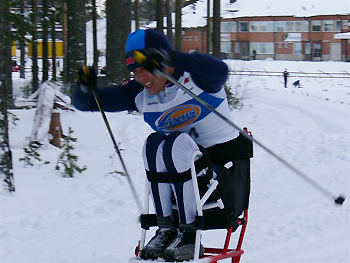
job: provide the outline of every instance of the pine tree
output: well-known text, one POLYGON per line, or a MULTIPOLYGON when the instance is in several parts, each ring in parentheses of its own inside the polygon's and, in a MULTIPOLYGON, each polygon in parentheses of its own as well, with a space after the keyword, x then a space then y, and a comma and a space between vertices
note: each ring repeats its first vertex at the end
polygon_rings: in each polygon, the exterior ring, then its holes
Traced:
MULTIPOLYGON (((42 161, 40 153, 38 152, 41 146, 41 144, 36 141, 30 141, 28 147, 23 148, 25 154, 26 155, 18 160, 24 162, 24 166, 28 165, 30 166, 34 166, 34 162, 32 162, 35 161, 41 162, 42 161)), ((48 164, 49 162, 50 161, 45 161, 44 164, 48 164)))
POLYGON ((231 87, 230 85, 226 83, 224 86, 225 92, 226 90, 227 99, 229 106, 229 107, 231 110, 236 109, 241 109, 243 107, 243 103, 242 103, 240 98, 236 97, 231 91, 231 87))
POLYGON ((87 169, 85 165, 81 169, 77 164, 77 162, 79 157, 73 154, 74 146, 70 143, 75 141, 76 143, 77 139, 72 137, 73 130, 69 126, 69 131, 67 136, 64 138, 64 142, 62 143, 62 147, 63 151, 60 155, 56 165, 56 170, 59 170, 63 168, 63 177, 74 177, 74 173, 77 172, 81 173, 82 172, 87 169))
POLYGON ((68 85, 70 90, 70 95, 72 95, 76 75, 76 71, 81 65, 83 61, 86 61, 86 29, 85 25, 86 21, 86 1, 82 0, 76 0, 74 1, 67 1, 67 21, 68 37, 67 41, 68 47, 67 52, 66 77, 65 81, 68 85))
POLYGON ((220 38, 221 14, 221 7, 220 0, 213 0, 213 15, 212 34, 212 46, 213 56, 217 58, 220 58, 220 38))
POLYGON ((107 33, 106 40, 106 62, 107 70, 106 77, 108 83, 119 83, 126 79, 129 79, 129 72, 125 64, 125 44, 128 34, 129 36, 131 25, 131 1, 127 0, 121 0, 117 1, 111 0, 106 0, 107 33))
POLYGON ((8 121, 8 107, 12 100, 12 95, 11 88, 12 84, 11 77, 11 52, 10 52, 12 42, 10 35, 11 34, 9 22, 9 7, 7 1, 1 1, 0 4, 0 177, 5 177, 4 181, 8 190, 11 192, 15 191, 13 180, 12 161, 12 155, 9 142, 8 121))

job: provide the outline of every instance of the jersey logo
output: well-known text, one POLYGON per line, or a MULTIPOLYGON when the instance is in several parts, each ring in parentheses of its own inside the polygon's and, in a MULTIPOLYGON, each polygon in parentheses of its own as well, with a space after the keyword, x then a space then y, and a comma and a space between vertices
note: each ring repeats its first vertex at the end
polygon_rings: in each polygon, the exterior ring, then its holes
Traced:
POLYGON ((199 106, 191 104, 186 104, 188 105, 181 105, 170 109, 164 112, 156 121, 156 125, 158 129, 158 130, 167 131, 171 131, 180 129, 196 121, 198 117, 199 117, 201 113, 201 109, 199 106))

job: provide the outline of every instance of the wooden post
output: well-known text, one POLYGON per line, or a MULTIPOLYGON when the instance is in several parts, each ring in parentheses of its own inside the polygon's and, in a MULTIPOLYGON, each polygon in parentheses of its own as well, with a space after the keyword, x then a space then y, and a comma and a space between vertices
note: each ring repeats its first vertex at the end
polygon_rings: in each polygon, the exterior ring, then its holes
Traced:
POLYGON ((51 136, 49 140, 51 144, 57 147, 60 147, 60 141, 62 133, 62 131, 60 121, 60 113, 56 112, 53 112, 51 115, 51 120, 50 124, 49 133, 51 136))

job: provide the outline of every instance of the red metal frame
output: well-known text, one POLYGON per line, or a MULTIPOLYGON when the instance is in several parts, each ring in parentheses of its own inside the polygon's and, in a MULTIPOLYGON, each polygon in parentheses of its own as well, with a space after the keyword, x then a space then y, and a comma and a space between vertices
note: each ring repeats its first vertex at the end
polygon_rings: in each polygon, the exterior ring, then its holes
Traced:
MULTIPOLYGON (((236 249, 230 249, 228 248, 233 229, 232 227, 227 229, 227 233, 225 241, 224 246, 222 249, 216 248, 211 248, 205 247, 204 249, 204 253, 203 257, 207 257, 209 259, 209 263, 218 263, 216 262, 223 259, 232 258, 232 263, 239 263, 240 261, 241 256, 244 252, 241 248, 248 220, 248 211, 244 210, 243 218, 238 220, 238 224, 242 226, 241 230, 236 249)), ((135 254, 137 258, 138 255, 140 250, 140 240, 135 250, 135 254)))
POLYGON ((232 258, 232 263, 240 263, 240 259, 241 255, 245 252, 241 249, 248 219, 248 212, 246 209, 244 212, 243 218, 238 221, 238 224, 243 226, 242 227, 239 239, 237 245, 236 249, 230 249, 228 248, 230 241, 231 236, 233 229, 232 227, 228 229, 227 228, 227 233, 224 246, 223 249, 215 248, 204 248, 204 256, 202 257, 208 257, 210 263, 218 263, 216 262, 223 259, 232 258))

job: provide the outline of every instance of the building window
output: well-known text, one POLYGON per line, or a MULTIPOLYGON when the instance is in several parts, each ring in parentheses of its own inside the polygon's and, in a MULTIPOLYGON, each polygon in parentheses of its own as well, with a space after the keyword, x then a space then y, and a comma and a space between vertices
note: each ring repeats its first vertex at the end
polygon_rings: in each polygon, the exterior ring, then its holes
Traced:
POLYGON ((241 55, 244 56, 249 56, 249 44, 248 42, 244 42, 242 43, 241 44, 241 55))
POLYGON ((332 20, 327 20, 323 21, 323 31, 326 32, 333 32, 334 30, 334 21, 332 20))
POLYGON ((187 41, 187 36, 183 36, 183 41, 187 41))
POLYGON ((294 22, 292 21, 287 21, 286 24, 286 31, 289 32, 293 32, 294 30, 294 22))
POLYGON ((314 58, 321 58, 322 54, 322 50, 321 46, 322 48, 321 44, 315 44, 313 45, 314 49, 314 58))
POLYGON ((312 30, 313 32, 317 32, 321 31, 321 20, 313 20, 311 23, 312 30))
POLYGON ((335 31, 337 32, 341 32, 342 25, 342 21, 341 20, 337 20, 339 21, 336 21, 335 26, 335 31))
POLYGON ((254 21, 250 22, 250 32, 259 32, 258 23, 257 21, 254 21))
POLYGON ((300 43, 293 43, 293 53, 296 54, 301 54, 302 52, 302 44, 300 43))
POLYGON ((192 35, 191 37, 190 35, 188 38, 189 41, 192 41, 193 39, 192 35))
POLYGON ((295 21, 295 32, 302 32, 303 30, 303 21, 295 21))
POLYGON ((238 53, 240 53, 240 46, 238 42, 236 42, 235 45, 235 51, 236 55, 238 53))
MULTIPOLYGON (((309 22, 305 20, 303 21, 277 21, 276 24, 276 32, 308 32, 309 30, 309 22)), ((273 31, 268 31, 271 32, 273 31)))
POLYGON ((297 32, 308 32, 308 29, 309 25, 308 21, 304 21, 306 20, 302 21, 295 21, 294 24, 294 31, 297 32))
POLYGON ((284 21, 277 21, 276 30, 278 32, 284 32, 286 27, 286 22, 284 21))
POLYGON ((344 29, 348 29, 349 25, 349 21, 347 20, 342 20, 342 25, 343 23, 342 28, 344 29))
POLYGON ((285 42, 285 49, 289 48, 288 47, 288 42, 285 42))
POLYGON ((195 36, 194 41, 198 41, 197 42, 199 41, 199 36, 195 36))
POLYGON ((274 30, 275 22, 273 21, 268 21, 266 22, 267 24, 267 32, 274 32, 274 30))
POLYGON ((244 22, 246 21, 242 22, 239 22, 240 30, 240 32, 248 32, 248 22, 244 22))
POLYGON ((257 54, 274 54, 274 43, 266 42, 262 43, 256 42, 252 42, 250 46, 250 50, 256 50, 257 54))
POLYGON ((237 23, 235 22, 221 22, 221 32, 225 33, 232 32, 237 32, 237 23))
POLYGON ((305 46, 305 54, 310 54, 311 52, 311 44, 310 43, 306 43, 305 46))
POLYGON ((253 21, 251 22, 250 23, 250 31, 253 32, 274 32, 274 22, 272 21, 253 21))
POLYGON ((221 42, 221 52, 227 53, 231 53, 231 42, 221 42))

